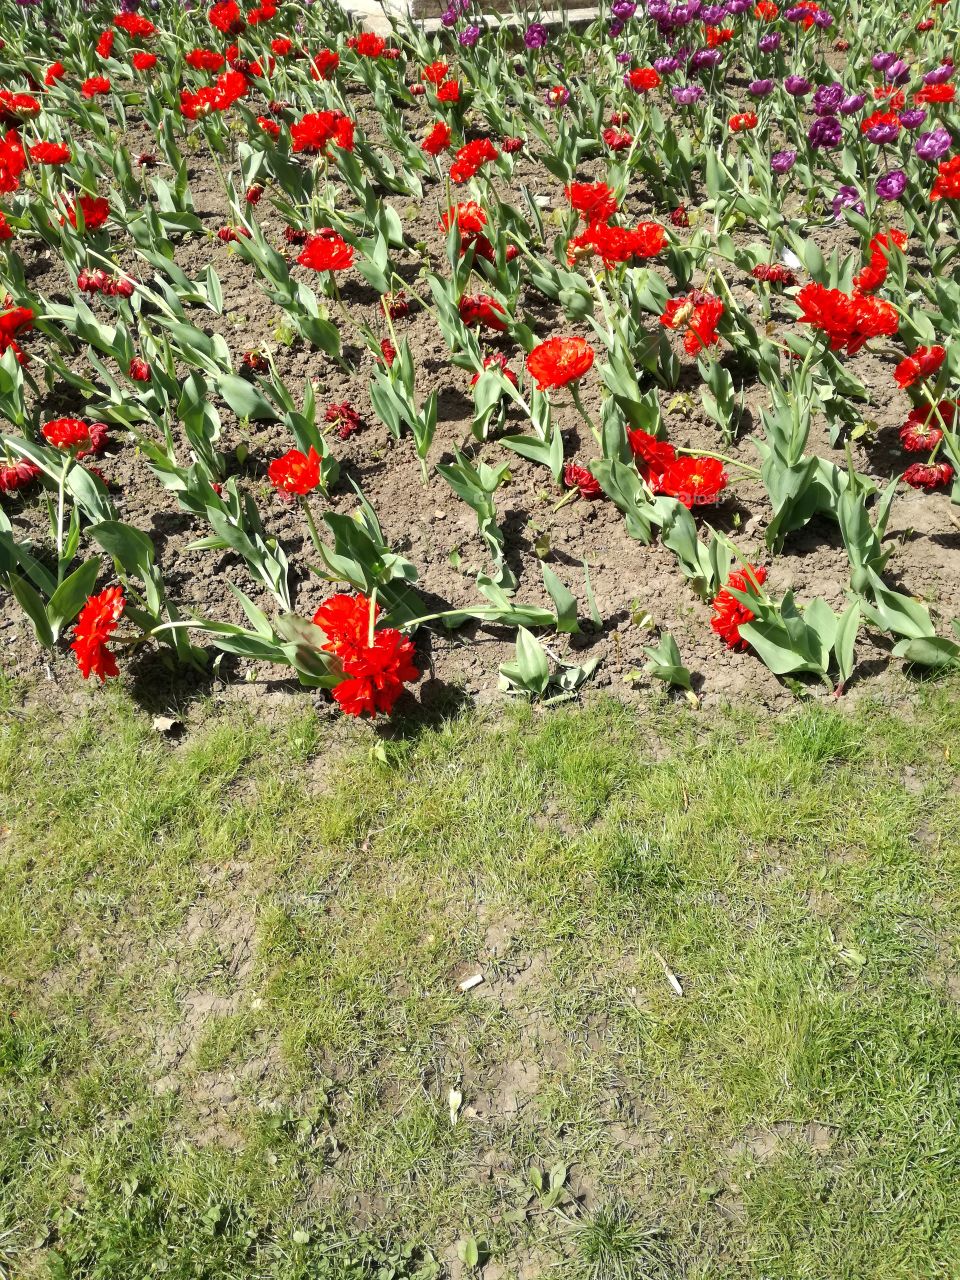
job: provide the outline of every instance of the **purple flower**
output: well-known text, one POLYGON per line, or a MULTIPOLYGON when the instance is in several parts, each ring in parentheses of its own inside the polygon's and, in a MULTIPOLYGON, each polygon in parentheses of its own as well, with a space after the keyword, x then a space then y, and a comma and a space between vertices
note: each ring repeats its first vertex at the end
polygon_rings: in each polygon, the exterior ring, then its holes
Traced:
POLYGON ((530 24, 527 28, 524 35, 524 43, 527 49, 532 50, 536 50, 544 47, 548 39, 548 30, 543 24, 534 22, 530 24))
POLYGON ((624 30, 624 23, 620 20, 615 18, 610 21, 608 29, 608 33, 610 37, 615 38, 619 36, 624 30))
POLYGON ((878 180, 875 187, 876 193, 883 200, 896 200, 901 197, 907 185, 906 173, 899 169, 893 169, 878 180))
POLYGON ((929 163, 937 163, 950 148, 952 144, 951 134, 940 124, 933 130, 919 135, 915 145, 916 154, 923 160, 929 163))
POLYGON ((752 81, 748 87, 748 91, 751 96, 757 98, 764 98, 773 92, 775 85, 773 79, 761 79, 752 81))
POLYGON ((440 21, 446 27, 450 27, 455 25, 458 19, 458 15, 453 7, 449 7, 441 14, 440 21))
POLYGON ((910 71, 906 64, 901 60, 897 60, 886 69, 884 73, 885 77, 890 83, 900 85, 907 83, 910 78, 910 71))
POLYGON ((719 66, 722 61, 722 52, 718 49, 702 49, 693 54, 690 60, 690 69, 695 72, 706 68, 713 69, 719 66))
POLYGON ((844 116, 849 116, 857 113, 863 108, 867 100, 867 95, 863 93, 851 94, 844 97, 838 108, 840 114, 844 116))
POLYGON ((708 25, 715 26, 720 24, 726 15, 726 11, 723 5, 711 4, 703 7, 700 13, 701 20, 708 25))
POLYGON ((793 6, 785 12, 784 16, 786 20, 794 23, 798 23, 803 21, 809 17, 808 11, 801 6, 793 6))
POLYGON ((927 113, 924 108, 912 108, 901 111, 898 115, 901 125, 911 131, 920 127, 926 119, 927 113))
POLYGON ((836 220, 841 222, 843 210, 849 208, 861 214, 865 214, 865 206, 856 188, 848 185, 843 185, 839 189, 832 202, 832 210, 836 220))
POLYGON ((808 94, 812 87, 809 80, 804 77, 796 75, 788 75, 784 81, 784 88, 788 94, 794 97, 802 97, 808 94))
POLYGON ((797 152, 793 150, 784 150, 775 153, 771 156, 770 165, 773 172, 780 175, 783 175, 789 172, 795 164, 797 157, 797 152))
POLYGON ((832 115, 836 113, 844 99, 844 87, 838 83, 819 85, 815 91, 813 102, 813 108, 817 115, 832 115))
POLYGON ((667 75, 676 72, 681 66, 679 59, 673 56, 657 58, 653 64, 654 68, 660 75, 667 75))
POLYGON ((774 52, 779 49, 781 42, 781 37, 780 33, 769 33, 762 36, 758 42, 758 47, 762 53, 767 53, 774 52))
POLYGON ((689 85, 685 86, 676 86, 672 87, 671 92, 675 102, 681 106, 689 106, 694 104, 700 100, 705 94, 704 88, 700 85, 689 85))
POLYGON ((622 51, 615 56, 616 62, 620 65, 626 65, 630 63, 632 59, 632 55, 626 51, 622 51))
POLYGON ((480 36, 481 32, 479 27, 475 25, 467 25, 459 35, 459 43, 465 47, 473 47, 477 42, 480 36))
POLYGON ((632 0, 614 0, 611 10, 612 15, 619 20, 624 21, 628 20, 633 17, 636 12, 637 6, 632 0))
POLYGON ((813 14, 813 23, 818 29, 826 30, 832 27, 834 19, 826 10, 820 9, 813 14))
POLYGON ((752 8, 754 0, 727 0, 726 7, 727 13, 733 16, 737 16, 746 12, 752 8))
POLYGON ((873 69, 878 72, 885 71, 897 60, 897 55, 892 52, 877 52, 871 59, 873 69))
POLYGON ((839 120, 834 116, 822 116, 815 119, 808 129, 807 136, 809 144, 813 150, 831 150, 840 145, 842 138, 842 126, 839 120))
POLYGON ((865 136, 870 142, 876 145, 886 145, 895 141, 899 135, 900 129, 899 123, 882 123, 875 125, 866 131, 865 136))
POLYGON ((570 93, 566 86, 556 85, 547 90, 545 96, 545 100, 548 106, 559 108, 563 106, 569 101, 570 93))
POLYGON ((943 64, 924 74, 923 79, 925 85, 941 84, 949 81, 952 76, 955 68, 949 64, 943 64))

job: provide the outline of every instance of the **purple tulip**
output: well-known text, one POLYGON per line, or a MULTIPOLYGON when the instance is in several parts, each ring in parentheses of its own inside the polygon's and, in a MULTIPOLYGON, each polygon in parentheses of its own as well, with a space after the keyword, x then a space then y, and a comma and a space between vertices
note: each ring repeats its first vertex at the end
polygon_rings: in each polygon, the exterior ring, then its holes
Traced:
POLYGON ((614 17, 621 21, 627 21, 635 15, 637 6, 632 0, 615 0, 610 10, 614 17))
POLYGON ((901 125, 911 131, 920 127, 926 119, 927 113, 924 108, 912 108, 904 110, 899 113, 899 118, 901 125))
POLYGON ((774 153, 771 157, 770 162, 770 166, 773 172, 779 175, 784 175, 792 169, 797 159, 797 152, 793 150, 784 150, 774 153))
POLYGON ((915 151, 920 158, 929 163, 936 163, 950 150, 952 143, 951 134, 940 124, 933 130, 919 135, 915 145, 915 151))
POLYGON ((615 60, 618 65, 628 65, 632 60, 632 55, 626 51, 622 51, 615 56, 615 60))
POLYGON ((773 92, 775 85, 772 79, 753 80, 748 87, 748 93, 753 97, 760 99, 767 97, 773 92))
POLYGON ((722 52, 718 49, 702 49, 693 54, 690 60, 690 70, 694 72, 704 69, 714 69, 722 63, 722 52))
POLYGON ((784 88, 788 94, 797 98, 805 96, 810 92, 812 87, 809 80, 804 77, 796 75, 788 75, 784 81, 784 88))
POLYGON ((874 54, 871 60, 874 70, 879 72, 887 70, 897 59, 897 55, 892 52, 881 52, 874 54))
POLYGON ((697 102, 704 96, 705 92, 704 88, 700 85, 688 85, 686 86, 676 86, 672 87, 671 92, 675 102, 681 106, 688 106, 693 105, 697 102))
POLYGON ((546 45, 548 38, 548 30, 542 23, 530 23, 524 34, 524 43, 527 49, 532 50, 537 50, 542 48, 546 45))
POLYGON ((475 46, 480 36, 481 32, 479 27, 475 25, 467 25, 459 35, 459 42, 461 46, 467 47, 471 47, 475 46))
POLYGON ((844 97, 838 108, 840 114, 844 116, 850 116, 862 110, 867 101, 867 95, 863 93, 851 94, 844 97))
POLYGON ((835 219, 842 222, 842 213, 844 209, 850 208, 861 214, 865 214, 865 206, 856 188, 848 185, 843 185, 839 189, 832 202, 832 209, 835 219))
POLYGON ((898 199, 902 196, 907 185, 906 173, 899 169, 893 169, 878 180, 875 187, 876 193, 881 199, 889 201, 898 199))
POLYGON ((953 75, 954 69, 953 65, 949 64, 943 64, 924 74, 922 82, 926 85, 941 84, 949 81, 953 75))
POLYGON ((726 15, 726 11, 723 5, 711 4, 706 6, 701 10, 700 17, 703 22, 708 25, 715 26, 719 25, 723 20, 726 15))
POLYGON ((813 150, 832 150, 840 145, 842 138, 842 126, 839 120, 834 116, 821 116, 812 122, 807 133, 808 142, 813 150))
POLYGON ((826 10, 820 9, 813 14, 813 23, 818 29, 827 30, 833 26, 834 19, 826 10))
POLYGON ((815 91, 813 102, 813 109, 817 115, 832 115, 837 112, 844 98, 844 90, 842 85, 838 83, 819 85, 815 91))
POLYGON ((660 75, 669 75, 679 70, 681 64, 678 58, 673 56, 657 58, 653 64, 654 68, 660 75))
POLYGON ((758 47, 762 53, 772 53, 779 49, 781 42, 781 37, 780 33, 769 33, 762 36, 758 42, 758 47))
POLYGON ((901 128, 898 123, 880 123, 867 130, 865 136, 873 145, 887 145, 897 140, 901 128))

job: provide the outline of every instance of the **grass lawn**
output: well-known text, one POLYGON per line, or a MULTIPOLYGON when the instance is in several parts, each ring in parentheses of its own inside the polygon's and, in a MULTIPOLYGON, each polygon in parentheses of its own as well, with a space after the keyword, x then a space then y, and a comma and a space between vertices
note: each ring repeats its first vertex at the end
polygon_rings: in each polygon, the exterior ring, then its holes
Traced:
POLYGON ((457 1276, 615 1280, 801 1280, 913 1280, 960 1275, 960 942, 960 700, 956 684, 915 688, 906 710, 799 708, 787 717, 705 716, 663 701, 638 712, 610 702, 540 713, 519 709, 471 715, 388 739, 305 712, 301 702, 269 724, 246 709, 202 708, 178 742, 160 735, 120 691, 109 691, 80 716, 20 711, 9 690, 2 734, 0 924, 0 1274, 12 1277, 378 1280, 457 1276))

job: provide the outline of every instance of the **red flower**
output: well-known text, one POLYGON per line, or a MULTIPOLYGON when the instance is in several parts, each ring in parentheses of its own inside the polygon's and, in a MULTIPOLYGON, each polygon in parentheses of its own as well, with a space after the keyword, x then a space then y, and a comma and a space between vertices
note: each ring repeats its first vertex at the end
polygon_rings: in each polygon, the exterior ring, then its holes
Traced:
POLYGON ((943 436, 943 430, 926 422, 912 422, 908 420, 900 429, 899 438, 905 451, 909 453, 930 453, 939 443, 943 436))
POLYGON ((356 715, 382 713, 389 714, 402 691, 404 683, 418 679, 420 673, 413 664, 413 644, 394 628, 375 629, 380 609, 361 594, 355 597, 342 594, 331 597, 317 610, 313 620, 323 633, 326 641, 320 647, 338 659, 345 678, 333 689, 333 696, 345 714, 356 715))
POLYGON ((869 259, 862 270, 854 279, 853 284, 861 293, 872 293, 884 283, 887 277, 889 266, 889 252, 892 246, 902 252, 909 240, 905 232, 892 228, 889 234, 883 233, 874 236, 869 243, 869 259))
POLYGON ((627 150, 633 145, 633 135, 624 130, 609 127, 603 130, 601 136, 604 143, 612 151, 616 153, 627 150))
POLYGON ((681 205, 672 210, 670 217, 671 224, 675 227, 680 228, 686 228, 690 225, 688 213, 685 206, 681 205))
POLYGON ((123 30, 129 37, 147 39, 155 34, 156 28, 151 21, 139 14, 127 13, 115 16, 113 20, 116 27, 123 30))
POLYGON ((513 154, 521 150, 525 144, 524 138, 517 136, 512 137, 504 137, 501 141, 501 150, 506 154, 513 154))
POLYGON ((257 116, 257 123, 262 131, 275 139, 279 138, 281 130, 279 125, 275 122, 264 116, 257 116))
POLYGON ((450 180, 456 184, 464 183, 476 175, 484 163, 498 159, 499 153, 488 138, 480 138, 466 144, 457 151, 450 172, 450 180))
POLYGON ((695 289, 683 298, 671 300, 660 318, 661 325, 672 330, 684 332, 683 345, 688 355, 697 355, 700 351, 721 342, 716 327, 724 313, 724 304, 720 299, 695 289))
POLYGON ((348 270, 354 263, 354 250, 338 233, 329 228, 323 228, 308 238, 307 243, 297 259, 299 264, 316 271, 335 271, 348 270))
POLYGON ((796 276, 794 272, 781 264, 759 264, 752 269, 752 278, 762 282, 783 285, 787 287, 791 287, 796 284, 796 276))
POLYGON ((569 489, 577 488, 582 499, 594 499, 602 497, 603 491, 598 481, 587 469, 574 463, 568 463, 564 469, 563 478, 564 485, 569 489))
POLYGON ((97 96, 108 94, 111 89, 111 83, 108 77, 99 75, 95 75, 86 79, 81 86, 81 92, 84 97, 90 100, 97 96))
MULTIPOLYGON (((483 361, 483 369, 487 370, 496 368, 506 380, 514 386, 518 386, 518 380, 516 375, 508 366, 508 358, 503 352, 493 352, 485 357, 483 361)), ((480 377, 480 373, 475 373, 471 379, 470 386, 475 386, 480 377)))
POLYGON ((157 64, 158 60, 157 55, 146 51, 136 52, 132 59, 132 64, 135 70, 143 72, 151 69, 157 64))
POLYGON ((595 354, 592 348, 582 337, 553 337, 540 344, 529 353, 526 360, 527 371, 534 379, 539 390, 544 391, 561 388, 583 377, 593 365, 595 354))
POLYGON ((948 83, 926 85, 914 94, 914 102, 919 105, 926 104, 951 103, 955 100, 955 87, 948 83))
POLYGON ((246 20, 234 0, 221 0, 211 7, 207 16, 211 25, 225 35, 238 35, 246 28, 246 20))
POLYGON ((4 213, 0 210, 0 242, 6 241, 12 239, 14 235, 13 229, 10 226, 4 213))
POLYGON ((0 493, 13 493, 26 487, 42 474, 41 469, 34 463, 26 459, 21 459, 13 463, 0 466, 0 493))
POLYGON ((128 370, 128 375, 134 381, 142 383, 147 383, 151 381, 152 377, 152 373, 150 367, 145 360, 139 357, 135 357, 130 360, 128 370))
POLYGON ((40 164, 53 165, 68 163, 71 158, 71 152, 69 146, 63 143, 41 141, 30 146, 29 151, 31 160, 40 164))
POLYGON ((716 502, 722 490, 727 486, 728 480, 722 464, 716 458, 683 456, 676 457, 665 469, 660 478, 657 487, 660 492, 676 498, 688 508, 698 505, 704 505, 716 502))
POLYGON ((746 131, 752 131, 758 125, 758 116, 752 112, 747 112, 732 115, 729 119, 729 125, 732 132, 736 133, 746 131))
POLYGON ((463 240, 467 242, 481 235, 487 223, 486 213, 476 201, 469 201, 452 206, 442 215, 439 225, 444 232, 448 232, 451 226, 456 222, 463 240))
POLYGON ((464 295, 460 300, 458 310, 462 320, 467 326, 481 325, 497 332, 505 332, 507 328, 506 317, 507 313, 501 303, 489 295, 482 294, 478 295, 464 295))
POLYGON ((460 99, 460 90, 458 82, 452 79, 445 82, 437 89, 437 99, 438 103, 458 103, 460 99))
POLYGON ((708 48, 715 48, 732 40, 734 36, 734 30, 731 28, 721 28, 707 25, 705 29, 706 41, 708 48))
POLYGON ((224 67, 226 60, 223 55, 216 51, 204 49, 194 49, 187 54, 185 60, 188 65, 195 70, 218 71, 224 67))
POLYGON ((47 88, 52 86, 65 76, 66 72, 66 68, 62 62, 57 61, 50 65, 44 76, 44 84, 47 88))
POLYGON ((76 229, 77 225, 77 205, 83 217, 84 233, 97 230, 104 226, 110 215, 110 206, 106 198, 80 195, 75 203, 68 205, 65 219, 61 217, 61 224, 66 220, 76 229))
POLYGON ((51 446, 66 451, 74 451, 77 458, 92 454, 100 454, 107 443, 107 426, 102 423, 88 424, 82 420, 66 417, 50 421, 42 427, 42 435, 51 446))
POLYGON ((662 251, 666 244, 665 230, 658 223, 641 223, 634 230, 599 222, 591 225, 579 236, 569 242, 567 254, 569 264, 573 265, 582 257, 598 253, 606 269, 635 257, 648 258, 655 256, 662 251))
POLYGON ((107 677, 117 677, 119 671, 114 654, 106 647, 126 606, 122 587, 109 587, 98 595, 91 596, 80 613, 74 632, 74 639, 70 647, 76 654, 79 669, 85 680, 94 672, 103 683, 107 677))
MULTIPOLYGON (((346 118, 343 113, 335 110, 327 110, 320 112, 309 113, 290 126, 293 151, 319 155, 329 143, 337 139, 338 128, 346 118)), ((352 149, 352 132, 351 130, 350 145, 347 149, 352 149)))
POLYGON ((381 358, 386 367, 392 367, 397 355, 397 351, 393 344, 387 337, 380 341, 381 358))
POLYGON ((797 293, 796 300, 802 311, 800 321, 825 333, 829 338, 832 351, 845 350, 847 354, 855 354, 872 338, 883 336, 890 337, 897 333, 899 324, 897 313, 891 305, 869 296, 847 295, 837 289, 829 289, 819 284, 809 283, 797 293))
POLYGON ((759 20, 766 21, 773 21, 779 16, 779 9, 777 5, 770 0, 759 0, 753 10, 753 16, 759 20))
POLYGON ((30 94, 22 93, 14 93, 7 90, 0 90, 0 124, 18 126, 22 121, 39 115, 41 108, 40 102, 30 94))
POLYGON ((732 594, 731 589, 746 593, 753 591, 767 580, 766 568, 749 566, 749 574, 745 571, 736 571, 729 574, 726 586, 720 590, 713 600, 713 613, 710 626, 730 650, 745 650, 749 643, 740 636, 740 627, 754 620, 756 615, 744 604, 732 594))
POLYGON ((34 314, 31 309, 23 307, 15 307, 0 313, 0 357, 9 349, 13 350, 19 364, 27 364, 28 358, 16 340, 20 335, 33 327, 33 320, 34 314))
POLYGON ((570 206, 578 212, 584 220, 590 224, 607 221, 620 207, 612 189, 605 182, 588 183, 576 182, 568 185, 564 190, 570 206))
POLYGON ((646 93, 660 86, 661 78, 657 71, 651 67, 643 67, 631 70, 628 74, 629 87, 636 92, 646 93))
POLYGON ((931 377, 939 371, 946 357, 945 347, 939 346, 922 346, 911 356, 906 357, 898 363, 894 372, 894 378, 898 386, 905 389, 920 381, 931 377))
POLYGON ((948 463, 915 463, 908 467, 903 475, 904 481, 912 487, 924 490, 929 493, 947 486, 953 480, 954 468, 948 463))
POLYGON ((4 138, 0 138, 0 194, 8 194, 18 191, 20 176, 26 166, 26 157, 18 133, 9 130, 4 138))
MULTIPOLYGON (((316 80, 327 80, 331 78, 340 66, 340 54, 332 49, 321 49, 312 59, 311 74, 312 78, 316 80)), ((275 48, 274 52, 278 52, 275 48)))
POLYGON ((369 32, 364 32, 350 42, 350 46, 360 57, 378 58, 384 54, 386 49, 386 41, 381 37, 369 32))
POLYGON ((115 33, 111 30, 105 30, 101 35, 95 47, 95 52, 102 60, 111 57, 115 37, 115 33))
POLYGON ((271 482, 279 491, 288 494, 304 495, 319 487, 321 476, 321 458, 312 445, 307 455, 296 449, 290 450, 284 455, 270 462, 268 469, 268 475, 271 482))
POLYGON ((451 131, 444 121, 437 121, 433 126, 421 144, 421 149, 428 154, 436 156, 449 148, 451 141, 451 131))
POLYGON ((662 474, 670 464, 674 462, 677 456, 673 447, 669 442, 661 441, 654 436, 640 429, 628 429, 627 434, 629 443, 642 478, 652 488, 658 488, 662 474))
POLYGON ((439 86, 445 79, 449 70, 449 64, 444 61, 437 60, 426 66, 421 75, 422 80, 435 86, 439 86))
POLYGON ((931 192, 931 200, 949 199, 954 200, 960 200, 960 154, 938 164, 938 174, 931 192))

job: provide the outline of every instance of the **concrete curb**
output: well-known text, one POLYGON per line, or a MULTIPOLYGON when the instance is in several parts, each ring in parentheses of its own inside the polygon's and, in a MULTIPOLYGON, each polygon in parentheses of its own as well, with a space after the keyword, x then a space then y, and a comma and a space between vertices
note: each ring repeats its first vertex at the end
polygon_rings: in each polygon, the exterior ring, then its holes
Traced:
MULTIPOLYGON (((445 28, 438 17, 419 19, 412 17, 412 3, 394 4, 388 0, 383 7, 374 0, 345 0, 341 6, 346 15, 363 29, 386 38, 392 34, 391 17, 398 25, 408 21, 430 35, 445 28)), ((538 15, 493 14, 483 14, 482 21, 484 27, 495 30, 501 27, 524 29, 529 22, 536 20, 551 30, 566 25, 576 30, 583 30, 599 16, 601 11, 599 7, 582 7, 568 10, 551 10, 538 15)))

